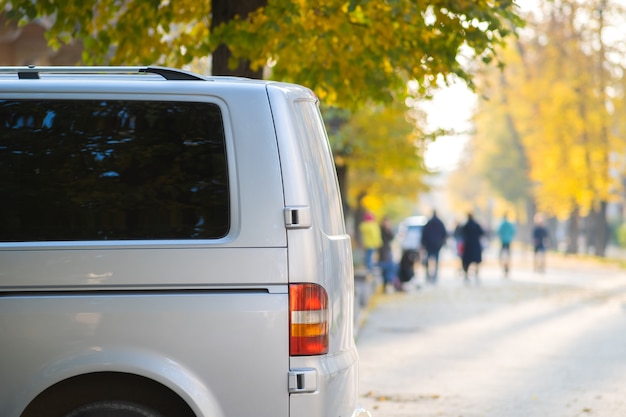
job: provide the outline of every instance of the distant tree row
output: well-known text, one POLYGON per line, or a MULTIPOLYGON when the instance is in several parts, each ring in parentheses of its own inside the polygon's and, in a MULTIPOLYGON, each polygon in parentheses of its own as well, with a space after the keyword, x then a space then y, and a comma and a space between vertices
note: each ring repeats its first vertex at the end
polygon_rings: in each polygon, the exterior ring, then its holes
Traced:
POLYGON ((486 179, 489 188, 518 209, 529 222, 537 211, 567 222, 566 250, 574 254, 582 249, 604 256, 609 236, 607 209, 611 203, 617 203, 620 214, 625 197, 623 187, 626 170, 626 122, 622 116, 626 110, 626 50, 623 45, 620 27, 626 23, 625 10, 613 0, 556 0, 544 3, 533 13, 526 16, 527 27, 519 32, 519 37, 502 50, 502 56, 507 64, 503 70, 493 68, 482 75, 478 81, 481 98, 475 119, 476 129, 472 144, 472 158, 466 162, 465 168, 486 179), (585 248, 578 247, 581 240, 585 248))

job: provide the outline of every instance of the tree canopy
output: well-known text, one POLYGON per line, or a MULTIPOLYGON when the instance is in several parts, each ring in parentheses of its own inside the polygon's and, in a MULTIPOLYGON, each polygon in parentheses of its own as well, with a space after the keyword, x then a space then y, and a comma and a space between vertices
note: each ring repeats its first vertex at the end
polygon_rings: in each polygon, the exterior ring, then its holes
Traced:
POLYGON ((245 59, 253 69, 271 67, 272 78, 308 85, 328 104, 354 108, 370 101, 390 102, 396 97, 405 95, 407 80, 416 80, 423 93, 442 77, 456 76, 471 84, 472 76, 468 62, 475 60, 491 61, 497 47, 510 33, 510 27, 521 23, 514 0, 397 0, 393 1, 353 0, 253 0, 234 2, 227 0, 89 0, 85 1, 29 0, 0 0, 0 7, 6 10, 10 19, 18 19, 23 23, 39 18, 47 18, 53 22, 47 34, 51 45, 58 46, 76 38, 84 43, 83 61, 87 64, 155 64, 182 67, 199 58, 211 55, 221 45, 226 45, 232 53, 230 67, 234 72, 240 59, 245 59), (230 7, 232 18, 224 19, 221 11, 230 7), (217 10, 221 19, 216 25, 217 10))
MULTIPOLYGON (((532 197, 531 207, 575 225, 579 216, 587 216, 586 230, 597 255, 603 254, 607 236, 607 204, 623 199, 622 183, 626 165, 622 156, 626 147, 623 122, 619 116, 624 107, 624 48, 616 32, 624 23, 624 10, 613 0, 556 0, 545 4, 534 14, 527 17, 528 26, 514 45, 510 45, 499 54, 508 62, 503 71, 491 70, 477 81, 486 100, 481 100, 476 118, 477 133, 474 142, 486 176, 499 195, 511 201, 532 197)), ((579 240, 574 227, 568 241, 573 244, 579 240)))
MULTIPOLYGON (((424 115, 416 110, 408 110, 405 104, 397 102, 391 105, 369 106, 351 114, 337 128, 329 127, 332 137, 332 145, 336 163, 340 171, 346 171, 344 181, 350 186, 346 196, 355 206, 359 199, 367 194, 368 209, 382 213, 392 211, 392 206, 403 204, 408 207, 415 198, 417 192, 426 188, 423 179, 426 170, 420 151, 423 135, 424 115)), ((327 121, 332 125, 335 120, 345 115, 336 115, 337 109, 325 112, 327 121)), ((411 214, 405 211, 403 215, 411 214)))

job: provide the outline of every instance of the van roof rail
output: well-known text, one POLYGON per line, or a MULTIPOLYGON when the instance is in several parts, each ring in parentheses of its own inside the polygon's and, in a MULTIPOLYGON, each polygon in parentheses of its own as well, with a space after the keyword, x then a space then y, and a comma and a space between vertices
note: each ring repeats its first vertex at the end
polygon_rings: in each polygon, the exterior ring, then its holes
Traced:
POLYGON ((168 80, 207 80, 204 77, 187 71, 165 67, 153 66, 149 66, 145 67, 141 66, 38 66, 30 65, 28 66, 22 66, 0 67, 0 73, 17 73, 19 79, 40 79, 39 74, 44 73, 67 74, 133 74, 150 73, 159 75, 168 80))

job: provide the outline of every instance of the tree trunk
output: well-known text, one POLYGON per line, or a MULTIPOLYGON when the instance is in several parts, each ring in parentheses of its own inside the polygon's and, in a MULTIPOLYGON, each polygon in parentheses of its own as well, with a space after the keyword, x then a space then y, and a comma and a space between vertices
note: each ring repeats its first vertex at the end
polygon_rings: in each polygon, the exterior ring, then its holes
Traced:
POLYGON ((506 78, 504 70, 501 70, 500 76, 501 98, 500 100, 505 110, 504 119, 513 144, 519 156, 519 159, 521 163, 521 168, 524 173, 524 178, 526 182, 525 191, 530 194, 530 186, 531 182, 530 177, 530 165, 527 153, 520 133, 518 129, 513 116, 510 110, 510 102, 508 94, 508 82, 506 78))
MULTIPOLYGON (((267 0, 239 0, 235 1, 229 0, 212 0, 211 5, 212 14, 211 25, 211 31, 222 24, 234 19, 237 15, 244 19, 251 12, 263 7, 267 4, 267 0)), ((229 64, 232 54, 227 44, 221 43, 212 54, 212 75, 222 75, 237 76, 258 79, 263 79, 263 68, 256 70, 250 69, 250 61, 245 59, 239 59, 235 68, 231 68, 229 64)))
POLYGON ((595 242, 594 249, 594 254, 597 256, 604 257, 606 252, 606 248, 608 243, 608 228, 606 212, 607 210, 607 201, 602 201, 598 210, 595 217, 594 226, 594 238, 595 242))
POLYGON ((354 236, 357 247, 362 248, 362 241, 360 232, 359 228, 359 224, 363 221, 364 215, 366 211, 363 203, 363 199, 367 196, 367 192, 361 192, 357 197, 357 205, 354 211, 354 226, 355 224, 354 236))
POLYGON ((534 224, 534 218, 537 211, 536 206, 536 202, 532 196, 527 196, 525 200, 526 217, 525 228, 525 233, 523 233, 523 241, 531 245, 533 244, 533 240, 532 235, 534 224))
MULTIPOLYGON (((607 0, 601 0, 599 10, 598 38, 599 42, 599 49, 598 53, 599 57, 598 69, 599 81, 598 92, 603 104, 607 102, 605 72, 605 46, 603 40, 602 34, 604 27, 604 11, 607 4, 607 0)), ((601 198, 595 227, 597 235, 596 238, 595 255, 604 257, 609 238, 608 234, 607 213, 607 207, 608 203, 605 198, 601 198)), ((610 153, 611 151, 609 143, 608 132, 607 112, 603 111, 601 121, 601 142, 604 149, 604 153, 602 171, 603 179, 609 184, 610 168, 610 153)))
POLYGON ((348 166, 344 165, 336 165, 336 169, 339 187, 343 206, 344 214, 346 218, 352 215, 350 207, 348 203, 347 189, 348 185, 348 166))
POLYGON ((566 253, 570 254, 574 254, 578 253, 579 249, 578 243, 580 232, 580 223, 579 208, 577 205, 570 214, 568 221, 567 232, 567 236, 566 253))

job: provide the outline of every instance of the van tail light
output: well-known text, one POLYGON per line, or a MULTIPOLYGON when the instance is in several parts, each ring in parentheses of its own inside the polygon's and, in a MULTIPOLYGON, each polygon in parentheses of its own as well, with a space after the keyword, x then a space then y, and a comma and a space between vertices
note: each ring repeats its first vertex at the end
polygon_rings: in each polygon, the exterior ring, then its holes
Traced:
POLYGON ((329 335, 328 312, 328 296, 326 290, 319 285, 308 283, 289 284, 290 333, 290 355, 294 356, 309 355, 317 355, 326 354, 328 350, 329 335))

